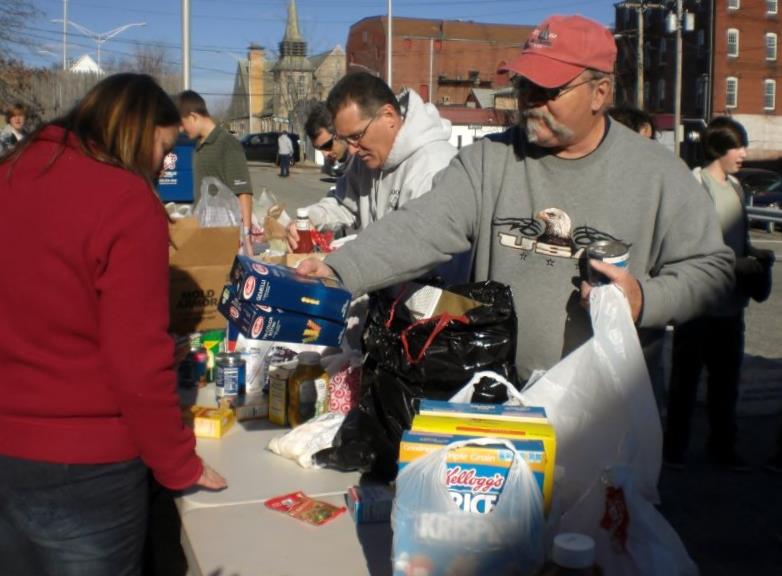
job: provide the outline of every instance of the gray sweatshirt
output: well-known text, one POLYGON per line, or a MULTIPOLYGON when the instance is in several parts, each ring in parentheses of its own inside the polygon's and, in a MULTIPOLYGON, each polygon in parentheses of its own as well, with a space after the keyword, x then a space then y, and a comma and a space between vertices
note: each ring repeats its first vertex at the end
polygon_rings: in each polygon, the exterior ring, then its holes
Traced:
POLYGON ((336 230, 344 226, 362 229, 405 203, 426 193, 431 189, 434 176, 446 167, 456 153, 456 149, 448 143, 451 131, 450 122, 441 118, 437 110, 432 104, 424 103, 418 94, 410 89, 399 97, 404 121, 382 169, 369 169, 357 158, 352 159, 343 177, 338 180, 335 192, 308 207, 310 220, 318 230, 336 230))
POLYGON ((591 336, 590 318, 579 304, 578 259, 584 247, 596 239, 616 239, 630 245, 629 270, 639 280, 645 297, 639 326, 659 328, 697 316, 730 291, 733 281, 733 253, 723 243, 714 208, 705 192, 683 164, 665 148, 614 122, 597 150, 581 159, 564 160, 526 142, 519 128, 511 128, 494 141, 485 139, 461 151, 439 178, 434 190, 361 233, 358 238, 325 259, 355 295, 413 278, 473 246, 473 276, 476 281, 491 279, 511 285, 518 319, 517 370, 523 380, 535 369, 547 369, 591 336))

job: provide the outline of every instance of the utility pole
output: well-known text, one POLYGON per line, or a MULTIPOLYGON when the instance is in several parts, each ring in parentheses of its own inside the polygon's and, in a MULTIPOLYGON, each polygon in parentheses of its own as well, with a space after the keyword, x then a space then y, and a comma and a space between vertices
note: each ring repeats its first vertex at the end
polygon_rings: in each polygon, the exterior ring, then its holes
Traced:
POLYGON ((637 2, 625 2, 621 4, 621 7, 635 9, 637 17, 637 39, 636 62, 636 107, 643 110, 645 105, 644 100, 644 12, 648 9, 659 9, 664 8, 664 4, 654 4, 650 3, 645 0, 641 0, 637 2))
POLYGON ((682 0, 676 0, 676 70, 674 96, 674 151, 676 158, 680 157, 681 137, 680 131, 681 117, 682 70, 683 57, 682 54, 682 12, 683 14, 682 0))
POLYGON ((182 90, 189 90, 191 86, 190 75, 190 0, 182 0, 182 90))
POLYGON ((68 20, 67 13, 67 8, 68 0, 63 0, 63 59, 62 61, 63 71, 67 71, 67 24, 68 20))
POLYGON ((387 29, 387 83, 393 92, 392 77, 392 60, 393 38, 392 0, 387 0, 387 18, 388 22, 387 29))

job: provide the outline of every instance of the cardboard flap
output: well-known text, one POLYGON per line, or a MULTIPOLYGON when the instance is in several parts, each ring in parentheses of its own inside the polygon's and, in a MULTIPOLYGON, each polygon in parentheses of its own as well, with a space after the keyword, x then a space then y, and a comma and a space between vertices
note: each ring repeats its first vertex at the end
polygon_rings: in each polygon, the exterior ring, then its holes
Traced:
POLYGON ((171 242, 169 249, 169 261, 171 266, 195 266, 230 265, 239 248, 239 240, 240 236, 238 227, 213 227, 201 228, 195 218, 186 218, 172 222, 169 227, 171 242))
POLYGON ((460 316, 475 308, 485 304, 437 287, 411 282, 412 292, 405 301, 405 305, 410 311, 412 316, 418 320, 432 317, 447 313, 456 316, 460 316))

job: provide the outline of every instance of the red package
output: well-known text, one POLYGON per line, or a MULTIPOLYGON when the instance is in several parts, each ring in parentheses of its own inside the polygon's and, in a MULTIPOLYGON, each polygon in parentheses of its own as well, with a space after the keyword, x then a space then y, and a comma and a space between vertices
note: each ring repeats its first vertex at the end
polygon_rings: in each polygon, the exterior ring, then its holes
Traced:
POLYGON ((329 380, 329 411, 337 413, 347 414, 350 409, 358 405, 361 377, 361 366, 346 365, 329 380))
POLYGON ((311 236, 314 248, 313 251, 325 253, 331 252, 331 243, 333 240, 334 234, 332 231, 322 232, 312 229, 311 232, 311 236))
POLYGON ((316 526, 320 526, 329 522, 343 513, 347 510, 344 506, 338 507, 323 501, 317 500, 310 498, 300 491, 271 498, 265 502, 265 506, 270 509, 282 512, 294 518, 316 526))

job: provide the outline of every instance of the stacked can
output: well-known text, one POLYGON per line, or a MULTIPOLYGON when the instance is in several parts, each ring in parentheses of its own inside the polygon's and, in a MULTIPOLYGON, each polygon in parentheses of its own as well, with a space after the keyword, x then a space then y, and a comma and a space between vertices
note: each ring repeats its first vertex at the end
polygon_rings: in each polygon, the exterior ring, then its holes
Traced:
POLYGON ((190 342, 190 348, 187 354, 180 364, 177 370, 177 380, 180 387, 187 388, 202 387, 206 385, 207 377, 207 368, 208 356, 206 348, 202 346, 200 333, 194 333, 189 336, 190 342))
POLYGON ((217 355, 215 359, 215 390, 218 403, 225 398, 235 405, 239 402, 240 398, 244 396, 246 387, 246 363, 239 353, 234 353, 224 352, 217 355))

